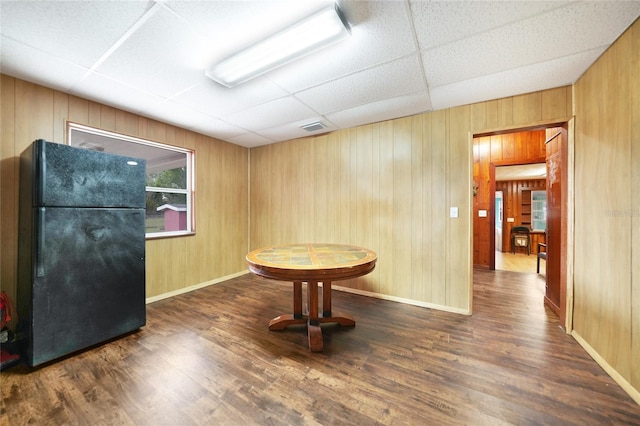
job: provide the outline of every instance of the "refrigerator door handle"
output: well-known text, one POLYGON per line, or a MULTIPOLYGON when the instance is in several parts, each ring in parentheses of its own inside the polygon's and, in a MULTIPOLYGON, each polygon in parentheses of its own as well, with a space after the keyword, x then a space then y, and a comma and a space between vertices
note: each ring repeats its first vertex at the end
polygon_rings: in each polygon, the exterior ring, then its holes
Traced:
POLYGON ((36 272, 36 277, 45 277, 45 263, 44 259, 45 247, 45 238, 44 234, 45 224, 45 208, 39 208, 38 211, 37 225, 38 227, 37 237, 35 258, 36 272))

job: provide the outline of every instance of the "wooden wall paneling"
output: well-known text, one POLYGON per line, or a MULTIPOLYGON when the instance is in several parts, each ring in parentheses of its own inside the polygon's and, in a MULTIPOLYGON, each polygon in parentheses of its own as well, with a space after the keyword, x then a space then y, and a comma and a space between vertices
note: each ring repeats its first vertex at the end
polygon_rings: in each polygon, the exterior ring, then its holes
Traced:
MULTIPOLYGON (((271 234, 265 235, 265 239, 260 246, 265 246, 269 245, 269 238, 275 244, 284 244, 288 242, 280 229, 283 225, 286 226, 286 223, 281 223, 286 210, 294 208, 292 201, 289 201, 288 196, 284 191, 269 190, 269 185, 262 190, 266 194, 270 195, 272 210, 261 212, 262 206, 254 206, 257 212, 269 218, 271 234), (268 211, 278 212, 274 215, 267 215, 268 211)), ((276 158, 273 162, 273 167, 268 171, 272 174, 264 181, 275 188, 279 188, 285 185, 286 180, 284 176, 285 161, 290 161, 284 157, 284 145, 279 145, 274 148, 270 147, 266 152, 272 156, 269 158, 276 158)))
MULTIPOLYGON (((505 157, 503 151, 506 147, 504 141, 503 143, 504 138, 500 135, 494 135, 492 136, 486 136, 479 139, 483 141, 481 151, 482 155, 481 159, 486 161, 488 164, 489 160, 496 161, 502 161, 505 157)), ((486 176, 488 177, 488 173, 486 176)))
POLYGON ((313 147, 314 138, 308 138, 299 141, 301 146, 295 147, 299 153, 300 157, 299 167, 297 169, 297 180, 299 184, 300 210, 300 214, 296 216, 300 221, 299 232, 296 238, 300 241, 316 241, 316 236, 317 228, 312 224, 317 223, 316 217, 319 213, 317 210, 317 201, 315 197, 317 186, 316 182, 319 175, 316 169, 315 154, 313 147))
POLYGON ((499 107, 499 100, 493 100, 485 102, 486 106, 486 122, 484 127, 473 128, 474 133, 479 130, 486 129, 495 129, 499 127, 499 113, 498 115, 499 107))
MULTIPOLYGON (((266 239, 264 234, 269 234, 270 230, 269 221, 266 219, 267 215, 257 213, 260 211, 272 211, 271 199, 272 201, 274 196, 268 197, 266 191, 255 191, 251 190, 249 202, 249 230, 250 232, 249 251, 263 247, 262 243, 266 239), (268 210, 260 210, 262 209, 270 209, 268 210)), ((249 185, 251 189, 258 187, 258 182, 263 182, 267 180, 269 167, 267 162, 258 161, 263 152, 274 145, 266 145, 251 149, 249 156, 250 160, 250 176, 249 185)))
POLYGON ((448 262, 447 279, 447 305, 471 313, 471 269, 473 262, 469 249, 472 243, 471 225, 472 217, 471 205, 472 171, 473 166, 471 148, 472 135, 470 133, 470 108, 466 106, 449 109, 449 138, 447 143, 448 167, 447 176, 448 206, 458 207, 458 218, 448 218, 448 241, 458 241, 458 244, 447 244, 447 256, 451 259, 456 259, 456 262, 448 262), (460 285, 450 285, 454 282, 460 285))
POLYGON ((12 299, 16 300, 17 269, 18 219, 17 213, 19 196, 18 191, 19 158, 16 152, 15 133, 15 79, 4 75, 0 75, 0 109, 2 113, 0 117, 0 194, 2 194, 0 198, 0 288, 8 294, 12 299))
POLYGON ((447 306, 446 293, 447 277, 446 263, 451 260, 447 257, 446 247, 448 242, 447 238, 446 227, 448 219, 448 199, 447 194, 448 190, 446 173, 447 167, 447 137, 448 119, 446 110, 432 112, 431 142, 432 164, 432 203, 431 207, 432 227, 432 264, 431 291, 432 297, 429 301, 438 305, 447 306))
MULTIPOLYGON (((207 173, 196 173, 196 191, 195 195, 196 213, 196 235, 184 238, 183 244, 190 254, 187 258, 181 257, 180 265, 187 282, 194 283, 200 283, 207 280, 207 272, 199 265, 208 265, 212 268, 219 267, 220 259, 216 257, 216 248, 220 245, 221 223, 216 223, 220 220, 226 199, 217 191, 221 191, 220 167, 225 167, 220 160, 220 151, 210 149, 213 141, 209 142, 204 136, 189 133, 184 140, 194 147, 196 162, 196 171, 207 171, 207 173), (215 215, 210 213, 216 211, 215 215)), ((176 256, 180 256, 180 252, 172 252, 176 256)), ((178 249, 172 245, 171 249, 178 249)))
POLYGON ((442 250, 433 246, 433 224, 434 220, 432 208, 434 201, 434 195, 432 190, 435 165, 434 163, 432 135, 431 134, 433 114, 422 114, 422 198, 421 212, 422 214, 422 245, 421 249, 422 265, 422 282, 420 286, 421 293, 415 298, 418 300, 431 300, 433 284, 432 278, 434 271, 434 254, 442 250))
POLYGON ((374 284, 374 289, 376 285, 380 294, 392 295, 394 291, 393 271, 394 269, 393 248, 390 242, 393 238, 393 122, 387 121, 376 124, 378 131, 379 155, 379 205, 378 209, 380 218, 379 239, 379 245, 377 249, 378 260, 376 266, 378 273, 378 282, 374 284))
POLYGON ((154 141, 161 143, 167 143, 167 129, 168 125, 145 117, 138 117, 138 130, 136 133, 138 136, 144 139, 154 141))
POLYGON ((562 87, 542 91, 541 94, 542 120, 550 120, 559 117, 570 117, 572 109, 571 101, 571 97, 567 95, 570 89, 567 85, 562 87))
POLYGON ((529 133, 525 132, 519 132, 515 133, 512 133, 514 144, 514 158, 528 158, 529 150, 528 146, 529 138, 529 133))
POLYGON ((497 100, 497 124, 496 128, 507 128, 512 126, 514 122, 513 103, 513 97, 508 97, 497 100))
POLYGON ((100 128, 109 131, 115 131, 116 125, 116 109, 102 104, 101 109, 101 117, 100 128))
MULTIPOLYGON (((87 125, 89 121, 89 107, 88 109, 89 102, 88 100, 74 96, 68 95, 68 117, 69 121, 77 123, 81 123, 87 125)), ((55 141, 60 143, 63 141, 55 141)))
POLYGON ((115 127, 115 131, 122 134, 136 136, 138 131, 138 117, 131 113, 117 109, 116 114, 115 127))
MULTIPOLYGON (((631 169, 632 173, 631 180, 631 196, 632 248, 631 271, 640 271, 640 78, 630 78, 631 110, 631 169)), ((632 323, 631 354, 640 354, 640 273, 632 273, 631 305, 632 313, 632 323)), ((631 41, 630 70, 640 70, 640 28, 635 24, 631 31, 631 41)), ((630 381, 634 388, 640 390, 640 363, 632 361, 631 368, 630 381)))
POLYGON ((53 116, 53 140, 62 143, 67 143, 66 132, 66 124, 69 112, 69 95, 56 91, 54 93, 53 116))
POLYGON ((351 238, 351 227, 354 226, 352 219, 354 201, 352 189, 352 180, 351 143, 351 130, 344 132, 340 132, 336 141, 336 146, 340 166, 339 171, 340 182, 338 188, 338 199, 336 200, 338 204, 338 221, 335 235, 338 241, 343 241, 347 238, 351 238))
MULTIPOLYGON (((634 218, 633 212, 638 206, 633 204, 631 179, 639 165, 634 163, 632 143, 634 137, 637 145, 637 134, 632 135, 633 119, 632 105, 637 105, 637 78, 637 64, 640 51, 636 48, 640 21, 635 22, 589 69, 575 84, 576 137, 575 154, 575 237, 573 334, 586 344, 608 371, 614 370, 627 382, 626 387, 638 377, 637 352, 630 352, 633 345, 632 329, 637 313, 629 296, 633 299, 632 241, 634 218)), ((640 394, 637 383, 633 383, 636 401, 640 402, 640 394)))
POLYGON ((186 242, 185 238, 173 238, 169 239, 160 239, 148 240, 146 244, 146 297, 153 297, 172 292, 196 283, 192 281, 193 278, 187 274, 186 264, 188 257, 192 256, 191 251, 189 256, 185 256, 186 250, 186 242))
POLYGON ((95 102, 88 102, 88 119, 87 124, 94 127, 101 128, 102 114, 102 106, 95 102))
MULTIPOLYGON (((357 196, 355 200, 355 225, 353 228, 357 231, 354 237, 352 238, 353 244, 360 245, 369 248, 375 247, 374 237, 375 233, 374 222, 376 215, 372 213, 375 211, 374 177, 373 140, 373 129, 375 126, 369 125, 360 127, 356 129, 354 142, 356 162, 356 171, 354 177, 357 196)), ((355 280, 356 288, 368 291, 373 291, 371 280, 363 276, 363 279, 355 280)))
MULTIPOLYGON (((226 276, 245 269, 244 257, 247 251, 248 234, 247 229, 247 199, 248 189, 246 177, 248 173, 248 167, 245 149, 231 144, 210 140, 204 142, 213 143, 220 146, 214 152, 210 151, 210 155, 215 157, 216 153, 220 153, 218 162, 219 170, 219 181, 212 189, 211 205, 205 211, 219 210, 220 214, 215 215, 216 219, 213 225, 217 228, 218 243, 214 245, 214 249, 208 262, 219 258, 219 265, 214 264, 216 275, 226 276), (225 188, 236 188, 236 197, 225 194, 225 188), (224 169, 231 167, 234 173, 229 173, 224 169)), ((205 234, 198 238, 205 245, 209 244, 205 234)))
POLYGON ((316 182, 314 185, 314 205, 315 213, 318 217, 316 225, 313 229, 315 234, 313 240, 315 242, 331 242, 328 231, 329 219, 328 193, 330 174, 330 162, 328 154, 328 147, 326 135, 314 137, 312 140, 311 149, 313 150, 315 166, 317 175, 312 178, 319 180, 318 177, 324 176, 324 180, 322 183, 316 182))
POLYGON ((495 135, 494 138, 499 140, 502 147, 502 157, 501 161, 513 160, 517 159, 517 150, 516 146, 515 133, 508 133, 501 135, 495 135))
POLYGON ((339 145, 336 132, 320 136, 316 139, 317 146, 322 149, 317 151, 317 156, 320 168, 325 179, 326 179, 320 206, 323 211, 321 216, 325 219, 320 221, 325 229, 323 236, 325 241, 332 243, 337 242, 337 230, 338 224, 342 222, 340 218, 340 207, 336 195, 342 185, 340 172, 341 168, 338 153, 338 149, 339 145))
POLYGON ((489 106, 488 107, 488 102, 483 102, 479 103, 471 104, 471 121, 470 125, 472 130, 479 129, 485 129, 491 127, 487 125, 487 118, 489 106))
POLYGON ((393 224, 393 230, 394 238, 392 242, 393 250, 394 274, 395 291, 398 297, 411 298, 411 257, 408 252, 411 246, 411 138, 411 118, 403 118, 394 122, 393 147, 393 207, 394 211, 393 224))
POLYGON ((541 91, 527 94, 515 96, 513 98, 513 124, 516 125, 539 122, 542 120, 542 98, 541 91))
POLYGON ((423 243, 424 233, 423 210, 424 206, 423 202, 423 198, 425 194, 423 177, 425 172, 429 170, 424 164, 424 147, 422 139, 423 125, 423 115, 412 116, 411 125, 411 220, 411 273, 412 291, 410 298, 414 300, 419 300, 423 293, 422 286, 424 282, 424 260, 423 243))
POLYGON ((45 139, 51 141, 53 137, 53 90, 20 80, 16 80, 15 108, 18 121, 16 124, 16 155, 20 155, 35 139, 45 139), (21 117, 29 117, 29 119, 18 119, 21 117))
MULTIPOLYGON (((381 178, 382 174, 380 157, 381 153, 381 125, 377 123, 372 126, 372 209, 370 213, 372 217, 372 224, 370 248, 378 253, 381 245, 381 228, 383 219, 380 213, 382 200, 381 195, 381 178)), ((362 278, 367 281, 367 288, 374 292, 379 293, 380 284, 380 268, 378 267, 371 273, 362 278)))

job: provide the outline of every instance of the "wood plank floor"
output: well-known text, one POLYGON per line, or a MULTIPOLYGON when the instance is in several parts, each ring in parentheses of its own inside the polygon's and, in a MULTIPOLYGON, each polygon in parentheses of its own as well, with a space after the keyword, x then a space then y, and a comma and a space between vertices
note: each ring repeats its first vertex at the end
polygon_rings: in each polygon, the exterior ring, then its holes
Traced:
POLYGON ((640 407, 559 326, 553 314, 543 307, 543 275, 476 270, 474 274, 474 316, 464 316, 334 291, 334 308, 355 315, 356 327, 323 326, 326 347, 322 353, 309 353, 304 328, 270 332, 266 327, 271 317, 291 311, 291 285, 246 275, 216 285, 148 305, 148 323, 141 331, 37 369, 19 365, 1 373, 0 425, 368 425, 469 424, 473 425, 530 424, 564 425, 640 424, 640 407))
MULTIPOLYGON (((495 258, 495 269, 499 270, 530 273, 536 271, 536 265, 537 257, 535 253, 528 255, 525 253, 517 253, 513 254, 509 252, 502 252, 496 251, 495 258)), ((546 269, 546 261, 541 260, 540 265, 540 273, 544 276, 546 269)))

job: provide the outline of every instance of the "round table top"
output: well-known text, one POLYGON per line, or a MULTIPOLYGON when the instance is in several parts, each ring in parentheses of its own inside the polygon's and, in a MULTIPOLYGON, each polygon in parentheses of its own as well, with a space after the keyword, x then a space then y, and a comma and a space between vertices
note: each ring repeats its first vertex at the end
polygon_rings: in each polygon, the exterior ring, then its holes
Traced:
POLYGON ((249 269, 254 274, 273 279, 289 281, 333 281, 353 278, 367 274, 374 269, 377 258, 376 253, 371 250, 357 246, 337 244, 301 243, 267 247, 252 251, 246 257, 249 269))

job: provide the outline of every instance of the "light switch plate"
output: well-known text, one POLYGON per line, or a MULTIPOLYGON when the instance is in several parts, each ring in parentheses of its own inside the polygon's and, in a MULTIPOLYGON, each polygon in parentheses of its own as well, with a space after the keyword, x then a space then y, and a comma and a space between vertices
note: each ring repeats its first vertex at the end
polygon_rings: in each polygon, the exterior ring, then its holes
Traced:
POLYGON ((487 217, 487 210, 479 210, 478 212, 478 216, 481 217, 487 217))
POLYGON ((450 217, 453 218, 457 218, 458 216, 458 207, 450 207, 450 217))
POLYGON ((514 218, 509 217, 508 219, 507 217, 507 222, 509 222, 513 223, 515 221, 514 218))

